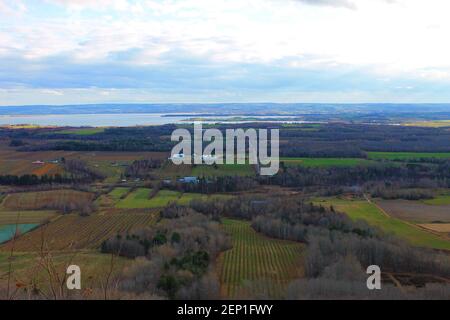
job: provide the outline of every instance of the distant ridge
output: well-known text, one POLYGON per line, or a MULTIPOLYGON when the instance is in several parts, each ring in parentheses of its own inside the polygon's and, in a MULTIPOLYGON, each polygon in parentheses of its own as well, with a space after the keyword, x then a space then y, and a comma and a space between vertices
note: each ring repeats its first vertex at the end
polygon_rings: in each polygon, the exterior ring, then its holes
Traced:
POLYGON ((180 113, 186 114, 193 113, 231 115, 291 115, 314 114, 340 114, 344 113, 365 115, 363 114, 374 115, 379 114, 400 115, 404 116, 410 114, 413 116, 434 114, 440 118, 449 118, 450 114, 450 104, 395 104, 391 103, 367 104, 354 104, 290 103, 226 103, 204 104, 189 103, 183 104, 90 104, 68 105, 37 105, 15 106, 0 106, 0 115, 37 115, 60 114, 111 114, 134 113, 159 113, 157 114, 180 113))

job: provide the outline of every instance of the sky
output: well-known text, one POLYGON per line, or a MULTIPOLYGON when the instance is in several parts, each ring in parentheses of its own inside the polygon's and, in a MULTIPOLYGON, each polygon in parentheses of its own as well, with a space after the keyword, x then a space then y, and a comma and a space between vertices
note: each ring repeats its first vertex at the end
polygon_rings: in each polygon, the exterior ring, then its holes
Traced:
POLYGON ((131 0, 0 0, 0 105, 107 103, 315 102, 344 103, 373 102, 418 102, 450 102, 450 0, 131 0))

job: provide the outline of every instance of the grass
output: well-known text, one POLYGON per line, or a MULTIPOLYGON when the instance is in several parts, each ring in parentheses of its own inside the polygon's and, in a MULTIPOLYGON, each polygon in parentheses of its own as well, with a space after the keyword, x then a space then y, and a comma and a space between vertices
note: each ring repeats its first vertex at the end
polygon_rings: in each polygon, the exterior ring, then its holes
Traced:
POLYGON ((376 160, 380 159, 391 160, 405 160, 425 158, 438 158, 443 159, 450 158, 450 152, 444 153, 437 153, 415 152, 368 152, 368 158, 376 160))
POLYGON ((39 225, 40 224, 9 224, 7 225, 0 225, 0 243, 2 243, 9 240, 13 237, 16 232, 16 230, 21 234, 23 234, 33 229, 39 225))
POLYGON ((69 129, 65 130, 57 131, 54 133, 61 134, 67 134, 83 136, 92 135, 99 133, 101 133, 105 131, 105 128, 97 128, 91 127, 93 128, 87 128, 73 129, 69 129))
POLYGON ((294 279, 303 276, 302 260, 304 245, 300 243, 269 238, 258 233, 253 230, 249 222, 227 219, 223 219, 223 228, 232 236, 232 240, 233 248, 227 251, 220 256, 218 262, 222 294, 228 298, 246 297, 250 293, 254 294, 257 292, 262 293, 271 298, 281 298, 288 283, 294 279))
MULTIPOLYGON (((125 199, 121 199, 116 202, 115 208, 130 209, 157 208, 165 207, 174 201, 180 205, 188 205, 193 199, 203 200, 226 199, 232 196, 226 195, 208 195, 193 193, 181 193, 176 191, 166 190, 161 190, 150 199, 149 197, 153 189, 145 188, 138 188, 138 189, 129 194, 125 199)), ((118 194, 123 191, 117 191, 118 194)))
POLYGON ((317 202, 323 205, 332 205, 338 211, 345 212, 352 220, 364 220, 373 226, 378 227, 382 230, 387 233, 393 234, 408 241, 413 245, 421 247, 426 247, 438 249, 445 249, 450 250, 450 242, 399 219, 387 216, 380 211, 377 206, 364 200, 348 200, 333 198, 328 198, 317 201, 317 202))
POLYGON ((171 202, 175 201, 179 198, 180 194, 179 192, 164 190, 159 191, 155 196, 150 199, 149 197, 152 189, 146 188, 139 188, 120 201, 116 205, 117 208, 152 208, 165 207, 171 202))
MULTIPOLYGON (((99 287, 106 283, 106 279, 111 269, 111 255, 88 251, 67 253, 59 252, 52 252, 52 261, 58 274, 62 278, 66 271, 68 265, 74 264, 79 266, 82 271, 82 285, 83 289, 99 287)), ((34 283, 39 288, 48 292, 49 282, 48 273, 39 264, 39 254, 30 252, 25 253, 21 252, 15 252, 11 267, 13 281, 11 286, 16 287, 16 282, 34 283)), ((125 267, 132 264, 133 260, 120 257, 114 257, 114 263, 112 273, 112 277, 119 276, 125 267)), ((0 276, 9 272, 9 252, 0 252, 0 276)), ((5 278, 0 278, 0 283, 5 281, 5 278)), ((96 298, 104 298, 101 296, 96 298)))
POLYGON ((116 182, 120 180, 125 171, 126 166, 130 165, 130 161, 118 161, 116 162, 108 160, 100 160, 96 161, 88 161, 89 166, 93 169, 101 173, 106 176, 104 182, 108 183, 112 183, 116 182))
POLYGON ((233 196, 229 195, 219 194, 209 195, 194 193, 183 193, 183 195, 175 202, 180 205, 187 205, 193 200, 209 201, 210 200, 226 200, 231 198, 233 196))
POLYGON ((343 167, 362 166, 366 166, 374 163, 370 160, 355 158, 281 158, 280 161, 285 163, 286 166, 294 166, 317 167, 329 167, 336 166, 343 167))
POLYGON ((191 176, 206 177, 231 176, 252 176, 256 174, 253 168, 250 164, 223 164, 221 165, 197 165, 192 168, 191 176))
POLYGON ((108 194, 112 199, 117 201, 121 199, 122 196, 126 194, 129 190, 129 188, 127 187, 116 187, 108 194))
POLYGON ((432 121, 419 121, 407 123, 405 123, 402 125, 409 126, 430 127, 438 128, 439 127, 450 127, 450 120, 434 120, 432 121))
POLYGON ((423 203, 431 205, 450 205, 450 195, 439 195, 432 199, 422 200, 423 203))
POLYGON ((208 200, 208 195, 193 193, 183 193, 183 195, 177 200, 177 204, 182 205, 187 205, 193 200, 200 200, 204 201, 208 200))

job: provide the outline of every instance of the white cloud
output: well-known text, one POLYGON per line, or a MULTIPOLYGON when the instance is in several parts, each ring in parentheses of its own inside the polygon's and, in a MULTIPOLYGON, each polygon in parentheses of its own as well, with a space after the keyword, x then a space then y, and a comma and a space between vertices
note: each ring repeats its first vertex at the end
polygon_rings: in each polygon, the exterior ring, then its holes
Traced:
MULTIPOLYGON (((21 12, 22 18, 5 20, 0 29, 0 62, 8 57, 22 58, 33 62, 32 68, 45 68, 48 61, 68 61, 73 64, 92 65, 115 63, 136 67, 163 64, 179 65, 183 69, 184 59, 195 59, 221 67, 233 64, 244 64, 321 71, 345 69, 349 72, 356 70, 373 74, 373 78, 404 78, 447 83, 450 79, 450 42, 446 41, 450 32, 450 2, 445 0, 340 0, 241 0, 237 1, 217 0, 144 0, 140 1, 122 0, 49 0, 38 2, 40 10, 26 9, 33 1, 13 6, 5 0, 0 0, 0 15, 7 16, 11 9, 15 12, 21 12)), ((223 74, 222 78, 229 78, 231 74, 223 74)))

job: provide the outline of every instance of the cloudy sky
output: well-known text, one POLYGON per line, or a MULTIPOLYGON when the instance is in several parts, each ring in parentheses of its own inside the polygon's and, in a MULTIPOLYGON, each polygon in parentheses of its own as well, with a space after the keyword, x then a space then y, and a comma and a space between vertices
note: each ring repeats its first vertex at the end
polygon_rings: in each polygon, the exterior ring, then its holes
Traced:
POLYGON ((450 102, 450 0, 131 0, 0 0, 0 105, 35 104, 62 104, 112 102, 347 102, 450 102))

